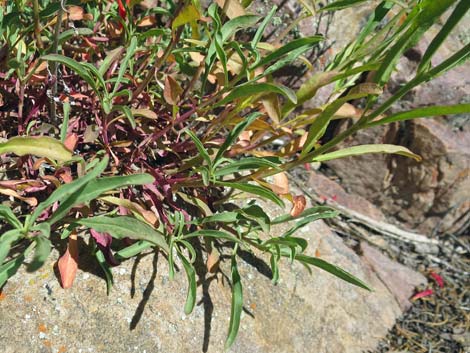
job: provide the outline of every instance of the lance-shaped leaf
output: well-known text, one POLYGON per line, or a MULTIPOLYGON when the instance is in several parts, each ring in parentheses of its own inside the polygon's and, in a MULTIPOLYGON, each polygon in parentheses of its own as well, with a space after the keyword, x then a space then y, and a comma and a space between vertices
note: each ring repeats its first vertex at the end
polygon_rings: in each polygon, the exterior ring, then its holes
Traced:
POLYGON ((245 192, 253 194, 272 201, 281 207, 285 206, 283 202, 275 193, 268 189, 260 186, 246 183, 228 182, 217 182, 217 184, 222 186, 234 188, 245 192))
MULTIPOLYGON (((355 285, 362 288, 372 291, 372 289, 365 283, 348 272, 344 270, 339 267, 319 258, 307 256, 308 255, 296 255, 295 259, 305 264, 314 266, 319 268, 330 273, 339 278, 347 282, 355 285)), ((285 254, 282 255, 285 256, 285 254)))
MULTIPOLYGON (((91 170, 84 176, 70 183, 61 186, 52 193, 49 198, 39 204, 29 219, 26 225, 27 228, 32 224, 43 211, 55 203, 55 202, 60 200, 62 204, 66 203, 70 197, 77 197, 76 191, 81 189, 85 184, 99 176, 103 172, 107 165, 109 160, 109 156, 105 156, 102 160, 96 163, 95 167, 91 170)), ((49 221, 50 224, 53 224, 54 222, 49 221)))
POLYGON ((276 93, 283 95, 295 104, 297 100, 296 94, 288 87, 277 84, 277 85, 269 83, 250 83, 248 84, 244 84, 236 87, 224 98, 214 105, 219 106, 224 105, 236 99, 255 95, 259 94, 276 93))
POLYGON ((17 241, 23 237, 23 235, 20 230, 16 229, 12 229, 4 233, 0 236, 0 265, 1 265, 7 256, 10 250, 12 245, 17 241))
POLYGON ((85 218, 76 220, 75 223, 91 228, 99 232, 104 232, 108 233, 113 237, 118 239, 127 238, 138 240, 145 240, 153 244, 158 246, 166 252, 168 253, 169 249, 168 245, 163 234, 144 222, 140 221, 135 218, 127 216, 112 217, 108 216, 96 216, 98 217, 85 218))
POLYGON ((413 158, 418 161, 420 161, 421 157, 415 154, 408 149, 402 146, 393 145, 389 144, 370 144, 368 145, 363 145, 355 146, 328 153, 315 157, 314 160, 318 162, 347 157, 365 154, 370 153, 382 153, 397 154, 413 158))
POLYGON ((5 142, 0 143, 0 154, 7 153, 13 153, 19 156, 28 155, 33 155, 39 157, 44 157, 52 160, 61 161, 69 161, 72 157, 72 152, 67 149, 60 141, 53 138, 45 136, 39 137, 29 137, 17 136, 19 137, 14 137, 5 142))
POLYGON ((233 256, 231 265, 232 281, 232 294, 231 313, 228 334, 225 345, 226 349, 230 347, 234 342, 239 330, 241 314, 243 307, 243 293, 241 281, 240 276, 238 272, 235 256, 233 256))
POLYGON ((14 214, 10 208, 4 205, 0 205, 0 219, 5 219, 9 224, 18 229, 20 229, 22 226, 21 222, 18 219, 14 214))
POLYGON ((179 257, 181 260, 184 268, 187 275, 188 283, 188 290, 187 297, 184 310, 185 314, 189 315, 193 311, 196 301, 196 291, 197 287, 196 280, 196 275, 194 267, 191 264, 186 258, 185 256, 178 252, 179 257))
POLYGON ((45 222, 37 225, 30 230, 37 231, 41 233, 41 234, 35 236, 33 239, 36 244, 35 251, 33 258, 31 262, 27 267, 27 272, 33 272, 37 270, 43 266, 49 255, 51 251, 52 246, 50 240, 48 239, 50 235, 50 225, 45 222))
POLYGON ((81 188, 77 190, 66 199, 60 203, 60 205, 49 221, 52 224, 65 217, 68 211, 75 205, 85 203, 95 199, 106 191, 113 190, 126 186, 135 185, 143 185, 152 183, 154 179, 150 174, 136 174, 134 175, 122 176, 108 177, 91 180, 81 188))

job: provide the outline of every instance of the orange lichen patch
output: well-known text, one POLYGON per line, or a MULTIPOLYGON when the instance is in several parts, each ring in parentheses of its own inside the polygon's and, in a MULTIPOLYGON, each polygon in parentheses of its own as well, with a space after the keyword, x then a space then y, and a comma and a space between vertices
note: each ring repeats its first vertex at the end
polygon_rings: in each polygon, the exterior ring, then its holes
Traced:
POLYGON ((6 294, 4 292, 0 292, 0 301, 4 300, 6 298, 6 294))
POLYGON ((66 347, 64 346, 60 346, 58 352, 59 353, 65 353, 66 351, 66 347))
POLYGON ((251 303, 250 306, 251 309, 254 310, 255 310, 257 306, 256 307, 256 303, 251 303))
POLYGON ((52 346, 52 345, 51 341, 47 340, 44 340, 43 342, 44 346, 49 347, 47 348, 51 348, 52 346))
POLYGON ((43 324, 39 324, 38 329, 38 331, 43 333, 47 333, 47 331, 48 331, 46 326, 43 324))
POLYGON ((32 302, 32 297, 28 295, 24 296, 24 301, 30 303, 28 302, 32 302))

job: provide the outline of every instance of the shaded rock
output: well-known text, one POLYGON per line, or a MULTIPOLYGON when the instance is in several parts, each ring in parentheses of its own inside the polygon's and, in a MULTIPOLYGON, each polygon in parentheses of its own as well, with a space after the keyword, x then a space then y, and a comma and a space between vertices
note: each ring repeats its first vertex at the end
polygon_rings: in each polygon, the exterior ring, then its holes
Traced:
POLYGON ((464 226, 468 220, 470 192, 470 131, 453 131, 451 127, 441 121, 429 119, 406 122, 400 129, 396 124, 362 131, 343 143, 343 147, 354 145, 372 143, 387 143, 403 145, 423 157, 423 161, 419 162, 399 156, 385 155, 367 155, 327 162, 340 178, 345 188, 366 198, 381 208, 384 213, 395 218, 410 227, 418 229, 422 232, 429 233, 434 230, 442 232, 459 232, 459 226, 464 226))
POLYGON ((363 258, 369 263, 380 279, 394 296, 402 309, 405 310, 411 306, 409 299, 413 294, 416 287, 421 284, 426 284, 427 282, 426 278, 422 275, 398 263, 393 261, 383 254, 377 249, 372 247, 365 242, 361 242, 361 249, 363 258))
MULTIPOLYGON (((184 273, 178 272, 174 281, 169 281, 167 263, 163 256, 146 255, 136 260, 128 261, 113 269, 115 284, 110 296, 106 295, 105 281, 93 273, 81 272, 70 290, 62 290, 54 276, 51 261, 37 273, 26 273, 23 268, 5 286, 0 307, 0 336, 3 352, 140 352, 222 352, 229 322, 231 294, 230 288, 224 276, 206 274, 202 263, 198 265, 199 280, 197 305, 192 315, 186 316, 183 311, 187 285, 184 273)), ((341 241, 321 220, 304 228, 296 234, 307 238, 310 243, 308 254, 319 256, 346 269, 372 286, 375 292, 366 292, 314 268, 312 276, 301 265, 284 261, 281 266, 281 282, 276 286, 272 285, 267 259, 242 252, 239 265, 244 291, 245 310, 242 319, 239 336, 231 352, 310 353, 315 346, 315 352, 359 352, 375 348, 377 342, 393 325, 401 310, 392 294, 367 264, 341 241)), ((224 262, 220 268, 228 275, 228 264, 224 262)), ((284 229, 275 229, 271 234, 280 234, 284 229)))

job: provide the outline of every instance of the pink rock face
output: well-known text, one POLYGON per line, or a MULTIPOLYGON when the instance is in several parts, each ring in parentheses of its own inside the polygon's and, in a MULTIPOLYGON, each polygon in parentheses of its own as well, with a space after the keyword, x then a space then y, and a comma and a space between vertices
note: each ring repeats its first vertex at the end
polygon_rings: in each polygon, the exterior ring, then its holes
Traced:
POLYGON ((394 296, 402 310, 406 310, 412 305, 409 299, 412 295, 416 287, 420 284, 426 284, 427 282, 426 278, 422 275, 398 263, 393 261, 377 249, 372 247, 365 242, 361 242, 361 247, 363 259, 369 264, 377 275, 387 288, 394 296))
POLYGON ((385 216, 381 211, 371 203, 361 196, 351 194, 345 191, 343 187, 339 184, 320 173, 311 170, 310 174, 308 184, 319 196, 321 198, 334 201, 347 208, 365 215, 377 221, 385 221, 385 216))

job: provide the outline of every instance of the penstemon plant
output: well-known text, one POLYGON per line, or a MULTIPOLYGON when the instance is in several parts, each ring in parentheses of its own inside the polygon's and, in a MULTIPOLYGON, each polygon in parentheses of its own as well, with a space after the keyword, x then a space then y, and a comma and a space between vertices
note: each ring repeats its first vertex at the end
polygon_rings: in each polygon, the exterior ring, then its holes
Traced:
MULTIPOLYGON (((320 258, 304 254, 309 242, 294 232, 315 220, 337 216, 337 211, 325 206, 306 207, 305 196, 290 194, 285 173, 300 165, 367 153, 393 153, 421 160, 419 156, 399 145, 361 145, 337 150, 338 144, 361 129, 410 119, 470 112, 470 104, 426 107, 388 115, 391 106, 414 88, 467 61, 470 51, 468 44, 434 67, 431 59, 470 7, 470 1, 447 0, 380 1, 357 37, 331 59, 325 70, 314 71, 317 66, 305 57, 325 40, 321 34, 293 39, 279 38, 274 45, 263 38, 278 9, 274 6, 265 17, 251 14, 252 1, 217 1, 204 8, 198 0, 160 1, 159 6, 147 7, 134 0, 118 3, 34 0, 32 9, 17 1, 6 4, 0 15, 0 33, 6 49, 1 66, 1 93, 19 107, 14 113, 2 110, 0 120, 8 139, 0 144, 0 153, 18 155, 4 159, 8 180, 1 181, 0 192, 14 198, 0 206, 0 217, 5 221, 0 238, 0 287, 25 263, 31 272, 45 264, 53 245, 66 240, 69 246, 58 262, 64 288, 71 285, 78 264, 76 237, 90 234, 90 248, 106 275, 109 290, 113 282, 110 268, 149 249, 166 253, 172 279, 176 270, 175 261, 181 264, 188 278, 188 292, 184 311, 191 314, 196 301, 197 280, 194 265, 199 246, 208 255, 207 267, 217 272, 220 250, 230 248, 232 305, 226 348, 232 345, 237 335, 243 303, 242 280, 237 269, 238 250, 261 251, 269 256, 274 284, 279 280, 279 262, 284 258, 324 270, 358 287, 370 289, 365 283, 348 272, 320 258), (416 44, 447 10, 451 12, 425 52, 413 78, 387 99, 382 98, 383 91, 404 52, 416 44), (296 90, 275 81, 273 74, 285 66, 301 63, 309 69, 303 84, 296 90), (244 195, 264 199, 285 208, 285 200, 293 204, 290 213, 271 219, 254 200, 237 207, 230 201, 244 195), (331 120, 353 118, 354 124, 328 141, 322 139, 331 120), (335 86, 327 100, 315 109, 303 110, 302 105, 315 97, 320 87, 335 86), (291 228, 282 235, 270 235, 271 226, 291 221, 291 228), (352 107, 351 102, 360 100, 362 108, 352 107)), ((341 10, 365 1, 336 0, 321 8, 314 1, 304 0, 301 19, 341 10)))

